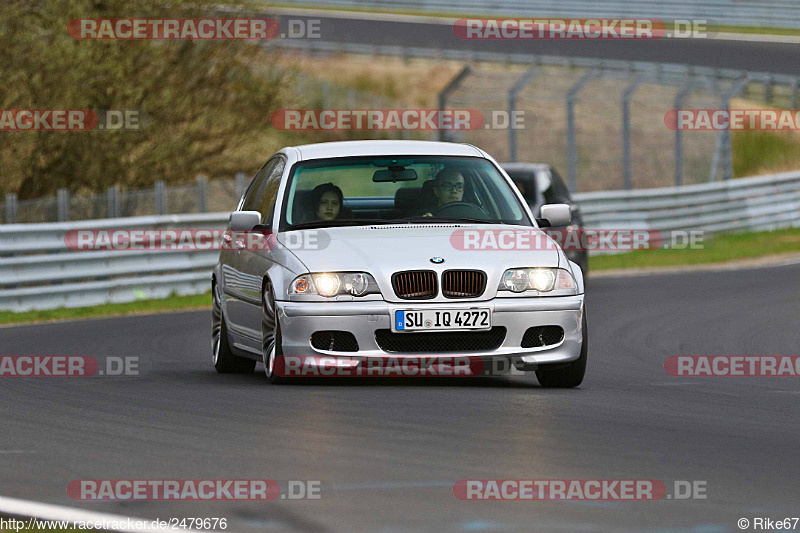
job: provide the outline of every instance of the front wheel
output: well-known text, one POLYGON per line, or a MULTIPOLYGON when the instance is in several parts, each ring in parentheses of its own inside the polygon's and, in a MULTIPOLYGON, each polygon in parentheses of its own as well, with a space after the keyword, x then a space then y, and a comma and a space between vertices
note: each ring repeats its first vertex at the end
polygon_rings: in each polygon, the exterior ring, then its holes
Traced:
POLYGON ((588 351, 588 333, 585 309, 582 315, 582 343, 581 352, 579 358, 569 363, 566 367, 562 367, 552 370, 547 369, 548 365, 543 365, 536 371, 536 375, 539 382, 543 387, 560 388, 571 388, 576 387, 582 383, 585 373, 588 351))
POLYGON ((283 368, 283 355, 280 326, 278 315, 271 283, 267 281, 264 286, 262 298, 262 356, 265 369, 265 373, 270 383, 275 384, 282 384, 290 381, 285 377, 278 374, 282 373, 277 369, 283 368))
POLYGON ((231 350, 227 332, 227 328, 223 314, 216 287, 212 289, 212 344, 213 364, 218 373, 240 373, 245 374, 252 373, 255 367, 256 361, 236 356, 231 350))

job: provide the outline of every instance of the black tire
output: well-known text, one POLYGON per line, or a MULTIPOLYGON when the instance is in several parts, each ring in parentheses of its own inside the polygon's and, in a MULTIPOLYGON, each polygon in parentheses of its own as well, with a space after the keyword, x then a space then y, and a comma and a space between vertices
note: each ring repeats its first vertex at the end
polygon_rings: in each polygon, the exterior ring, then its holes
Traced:
POLYGON ((218 296, 216 285, 212 291, 212 358, 214 366, 218 373, 228 373, 247 374, 252 373, 255 367, 256 361, 251 359, 243 358, 235 355, 231 349, 227 333, 227 329, 218 296))
POLYGON ((264 364, 266 377, 271 384, 284 384, 290 382, 290 379, 280 375, 274 371, 276 364, 283 368, 283 351, 282 347, 280 323, 276 310, 274 295, 271 282, 265 281, 264 290, 262 296, 262 359, 264 364))
POLYGON ((539 382, 543 387, 554 388, 571 388, 579 386, 582 383, 585 373, 588 351, 588 332, 585 309, 582 316, 582 346, 579 358, 565 366, 559 365, 557 369, 548 370, 548 365, 543 365, 536 371, 536 375, 539 382))

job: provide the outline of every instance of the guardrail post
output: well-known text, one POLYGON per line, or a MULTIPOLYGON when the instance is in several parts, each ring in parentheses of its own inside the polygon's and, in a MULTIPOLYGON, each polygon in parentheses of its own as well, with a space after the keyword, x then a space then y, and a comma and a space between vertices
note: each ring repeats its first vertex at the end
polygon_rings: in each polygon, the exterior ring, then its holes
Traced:
POLYGON ((208 179, 204 176, 199 176, 197 180, 198 208, 199 213, 206 213, 207 211, 208 179))
POLYGON ((246 189, 247 183, 247 174, 243 172, 237 172, 235 175, 235 189, 236 193, 237 201, 242 197, 246 189))
POLYGON ((539 71, 539 67, 532 67, 524 73, 510 89, 508 98, 509 124, 509 159, 512 163, 517 161, 517 131, 513 124, 514 115, 516 108, 517 96, 539 71))
POLYGON ((585 85, 599 74, 598 69, 593 69, 582 76, 568 91, 566 96, 567 100, 567 165, 568 187, 571 193, 577 192, 577 156, 576 131, 574 111, 574 107, 577 96, 580 91, 585 85))
POLYGON ((164 181, 160 180, 156 181, 154 189, 155 199, 155 210, 157 215, 165 215, 167 212, 167 196, 166 185, 164 181))
POLYGON ((116 186, 112 186, 107 188, 107 209, 109 218, 116 218, 120 216, 120 207, 119 188, 116 186))
POLYGON ((68 190, 64 188, 57 189, 57 221, 62 222, 69 221, 69 194, 68 190))
MULTIPOLYGON (((674 186, 679 186, 683 184, 683 165, 682 158, 683 152, 681 124, 676 119, 675 142, 675 158, 674 181, 674 186)), ((673 107, 676 112, 676 117, 678 111, 683 108, 683 103, 686 97, 691 91, 694 85, 694 80, 690 80, 678 93, 675 98, 673 107)))
POLYGON ((632 188, 631 134, 630 127, 630 102, 635 92, 639 86, 642 80, 636 79, 624 90, 622 101, 622 118, 623 122, 622 126, 623 156, 623 175, 624 189, 631 190, 632 188))
MULTIPOLYGON (((447 100, 450 93, 457 89, 464 79, 469 76, 471 72, 471 68, 469 65, 465 65, 462 70, 458 73, 438 95, 438 109, 440 113, 447 107, 447 100)), ((452 139, 452 136, 445 130, 438 130, 439 141, 448 141, 452 139)))
POLYGON ((773 96, 774 92, 773 90, 774 84, 774 80, 772 75, 770 74, 767 78, 764 83, 764 98, 767 103, 773 103, 773 96))
POLYGON ((5 223, 12 224, 17 222, 17 210, 18 202, 16 194, 11 193, 6 195, 5 200, 5 223))

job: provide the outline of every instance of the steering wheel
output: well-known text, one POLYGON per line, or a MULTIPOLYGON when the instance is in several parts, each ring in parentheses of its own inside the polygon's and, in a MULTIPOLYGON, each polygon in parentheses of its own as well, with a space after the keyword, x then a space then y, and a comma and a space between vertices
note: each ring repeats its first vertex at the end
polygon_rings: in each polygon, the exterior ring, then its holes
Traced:
POLYGON ((432 216, 442 217, 465 218, 490 219, 483 209, 472 203, 468 202, 450 202, 439 207, 432 212, 432 216))

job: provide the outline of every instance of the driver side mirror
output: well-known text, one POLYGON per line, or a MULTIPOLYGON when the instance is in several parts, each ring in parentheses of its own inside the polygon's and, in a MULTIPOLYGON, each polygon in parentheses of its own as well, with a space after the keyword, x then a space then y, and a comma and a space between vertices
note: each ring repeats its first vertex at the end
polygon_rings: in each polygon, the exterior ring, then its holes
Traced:
POLYGON ((551 227, 568 225, 572 219, 571 211, 569 205, 565 204, 549 204, 541 206, 541 218, 547 221, 551 227))
POLYGON ((233 211, 229 216, 229 224, 232 231, 249 231, 261 223, 261 214, 257 211, 233 211))

